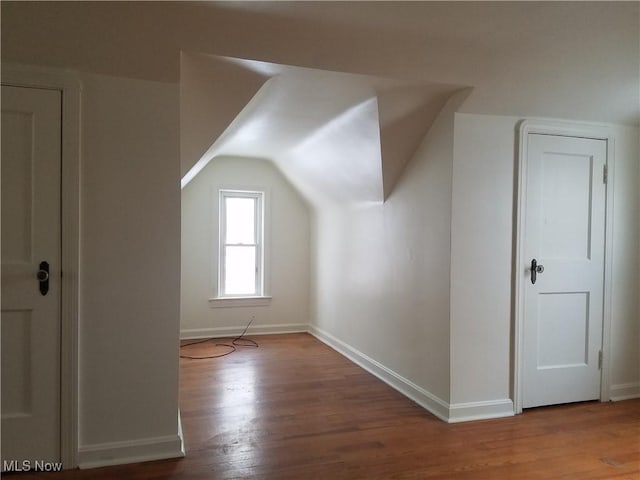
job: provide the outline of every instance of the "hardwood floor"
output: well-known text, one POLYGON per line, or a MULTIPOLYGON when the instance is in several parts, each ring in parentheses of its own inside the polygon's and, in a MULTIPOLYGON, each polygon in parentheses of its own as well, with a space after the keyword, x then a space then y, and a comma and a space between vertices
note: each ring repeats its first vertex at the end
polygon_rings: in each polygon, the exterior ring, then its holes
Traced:
MULTIPOLYGON (((89 470, 37 475, 21 474, 16 479, 182 479, 426 479, 640 479, 640 400, 603 404, 595 402, 529 410, 517 417, 457 424, 445 424, 308 334, 256 336, 260 348, 240 348, 232 355, 210 360, 181 360, 181 410, 187 457, 180 459, 89 470)), ((210 343, 187 347, 191 355, 206 355, 215 350, 210 343)))

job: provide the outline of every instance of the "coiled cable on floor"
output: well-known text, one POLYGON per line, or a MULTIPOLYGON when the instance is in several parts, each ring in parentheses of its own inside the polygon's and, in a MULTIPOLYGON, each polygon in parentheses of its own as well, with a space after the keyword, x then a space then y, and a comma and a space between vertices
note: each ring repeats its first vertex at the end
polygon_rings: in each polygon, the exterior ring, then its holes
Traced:
MULTIPOLYGON (((240 335, 232 339, 231 343, 215 343, 214 347, 227 347, 231 350, 220 354, 201 356, 197 356, 180 354, 180 358, 197 360, 218 358, 229 355, 237 350, 238 347, 249 347, 258 348, 259 346, 257 342, 251 339, 245 337, 245 335, 253 321, 255 317, 252 317, 240 335)), ((180 345, 180 349, 194 345, 206 343, 215 340, 213 337, 180 345)))

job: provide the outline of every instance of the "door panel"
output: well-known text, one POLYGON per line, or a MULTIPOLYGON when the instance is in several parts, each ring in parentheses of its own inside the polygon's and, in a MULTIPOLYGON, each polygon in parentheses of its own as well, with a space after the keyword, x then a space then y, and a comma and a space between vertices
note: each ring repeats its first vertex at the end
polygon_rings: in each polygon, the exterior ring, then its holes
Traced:
POLYGON ((562 292, 560 293, 544 293, 539 295, 538 328, 538 341, 537 364, 539 369, 579 366, 587 364, 588 344, 589 292, 574 292, 568 293, 562 292))
POLYGON ((582 259, 589 258, 591 215, 590 187, 593 168, 591 157, 579 155, 568 155, 548 152, 542 156, 541 175, 541 218, 540 233, 541 243, 539 251, 540 257, 559 259, 582 259))
POLYGON ((60 461, 60 225, 61 97, 60 91, 2 86, 1 226, 2 294, 1 342, 2 460, 60 461), (37 273, 39 265, 44 259, 50 263, 50 291, 45 297, 40 293, 37 273))
POLYGON ((523 408, 596 399, 600 396, 600 372, 598 362, 602 339, 604 263, 605 185, 603 179, 603 171, 606 161, 606 142, 601 140, 545 135, 529 134, 528 141, 525 253, 528 262, 535 258, 545 271, 538 274, 536 284, 528 280, 525 291, 523 379, 523 408))

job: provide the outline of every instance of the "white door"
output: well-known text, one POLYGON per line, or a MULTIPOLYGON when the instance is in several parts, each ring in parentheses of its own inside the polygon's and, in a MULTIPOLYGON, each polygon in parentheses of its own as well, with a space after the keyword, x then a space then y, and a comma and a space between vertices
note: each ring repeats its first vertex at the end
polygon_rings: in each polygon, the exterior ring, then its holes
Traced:
POLYGON ((602 341, 604 269, 606 142, 602 140, 535 134, 528 134, 527 178, 524 250, 527 266, 527 277, 524 296, 523 365, 523 408, 598 399, 601 379, 599 357, 602 341), (532 272, 534 258, 540 272, 532 272))
POLYGON ((1 362, 1 396, 2 440, 1 451, 3 470, 16 468, 10 461, 60 461, 60 192, 61 170, 61 91, 2 86, 1 149, 1 362), (41 262, 49 262, 48 292, 44 293, 48 283, 37 278, 41 262))

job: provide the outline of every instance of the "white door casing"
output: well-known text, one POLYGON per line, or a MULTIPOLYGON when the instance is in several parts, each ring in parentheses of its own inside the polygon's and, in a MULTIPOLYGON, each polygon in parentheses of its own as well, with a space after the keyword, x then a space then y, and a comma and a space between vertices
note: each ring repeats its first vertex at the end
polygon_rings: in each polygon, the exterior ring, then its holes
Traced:
POLYGON ((514 399, 516 414, 528 407, 595 399, 607 400, 608 383, 607 366, 610 296, 610 250, 605 239, 610 231, 612 140, 605 127, 590 125, 574 125, 562 122, 523 123, 520 127, 520 142, 515 304, 514 399), (534 257, 545 269, 539 274, 535 285, 531 282, 531 261, 534 257))
POLYGON ((64 468, 73 468, 77 466, 78 449, 78 318, 79 250, 80 125, 81 99, 82 85, 76 73, 48 68, 3 63, 1 73, 2 85, 33 88, 56 91, 62 94, 61 145, 61 272, 65 272, 60 281, 61 296, 60 355, 60 453, 64 468))
POLYGON ((61 95, 61 91, 2 86, 2 325, 2 461, 42 460, 55 462, 60 460, 60 263, 61 95), (49 263, 49 292, 45 295, 41 294, 36 276, 41 260, 49 263))

